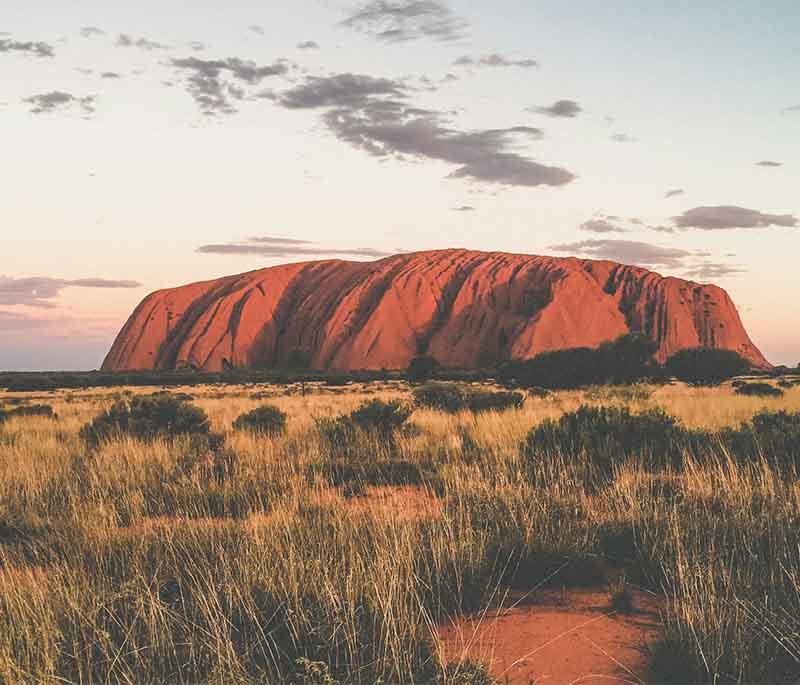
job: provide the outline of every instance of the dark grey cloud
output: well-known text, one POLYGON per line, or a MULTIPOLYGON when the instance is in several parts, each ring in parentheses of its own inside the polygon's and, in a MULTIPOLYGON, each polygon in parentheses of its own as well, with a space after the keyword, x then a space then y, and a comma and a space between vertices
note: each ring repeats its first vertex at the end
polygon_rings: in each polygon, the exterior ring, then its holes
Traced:
POLYGON ((80 28, 80 36, 87 38, 97 36, 105 35, 105 31, 97 27, 93 26, 88 26, 80 28))
POLYGON ((538 61, 533 59, 522 59, 514 60, 497 53, 492 53, 479 57, 472 57, 468 55, 461 56, 453 62, 453 66, 472 67, 509 67, 532 68, 537 68, 539 65, 538 61))
POLYGON ((282 94, 278 102, 290 109, 326 108, 322 120, 337 138, 376 157, 408 158, 437 160, 458 166, 449 177, 513 186, 563 185, 575 179, 574 175, 563 168, 540 164, 520 154, 516 148, 522 138, 537 139, 543 137, 540 129, 526 126, 470 131, 460 131, 449 126, 444 114, 410 106, 405 101, 407 94, 401 82, 351 74, 342 74, 324 78, 314 77, 282 94))
POLYGON ((162 50, 169 49, 169 46, 143 37, 135 38, 127 34, 119 34, 116 43, 117 46, 122 47, 134 47, 149 51, 156 50, 162 50))
POLYGON ((654 231, 669 234, 675 234, 677 230, 673 227, 664 225, 655 225, 647 227, 654 231))
POLYGON ((243 255, 279 258, 341 256, 379 258, 389 256, 395 253, 369 248, 328 248, 306 240, 270 237, 257 237, 248 239, 242 242, 218 244, 209 244, 198 247, 195 252, 206 254, 233 255, 243 255))
POLYGON ((441 0, 371 0, 355 11, 342 22, 343 26, 357 30, 385 42, 399 42, 426 38, 446 42, 457 40, 465 35, 468 27, 467 22, 458 16, 441 0))
POLYGON ((683 268, 687 259, 706 254, 677 248, 671 248, 638 241, 599 239, 554 245, 549 248, 557 252, 564 252, 574 255, 581 255, 593 258, 651 267, 683 268))
POLYGON ((771 226, 794 227, 798 225, 798 218, 792 215, 766 214, 756 210, 733 206, 703 206, 688 210, 682 214, 673 218, 674 223, 680 228, 694 228, 704 230, 719 230, 739 228, 766 228, 771 226))
POLYGON ((30 111, 35 114, 48 113, 57 110, 72 107, 79 107, 86 115, 94 113, 95 96, 88 96, 78 97, 66 92, 60 91, 51 91, 46 93, 38 94, 22 99, 25 103, 31 105, 30 111))
POLYGON ((454 208, 454 211, 461 212, 472 212, 477 210, 474 206, 467 205, 463 205, 458 207, 454 208))
POLYGON ((56 306, 52 301, 66 288, 74 287, 112 289, 124 288, 129 289, 142 287, 140 283, 130 280, 113 280, 92 278, 74 279, 60 279, 45 277, 15 278, 0 276, 0 305, 22 305, 48 308, 56 306))
POLYGON ((203 114, 211 116, 223 114, 232 114, 236 112, 235 101, 244 99, 247 94, 243 86, 254 86, 259 84, 264 78, 288 74, 290 67, 289 63, 282 59, 268 65, 259 65, 251 61, 234 58, 228 58, 224 60, 205 60, 193 57, 179 59, 172 59, 171 64, 174 68, 190 72, 186 80, 187 90, 199 107, 203 114))
POLYGON ((598 233, 627 232, 627 229, 626 229, 615 224, 610 220, 606 218, 598 218, 587 221, 580 225, 580 230, 589 232, 598 233))
POLYGON ((249 31, 261 36, 265 35, 265 31, 263 27, 259 25, 250 25, 248 28, 249 31))
POLYGON ((547 107, 533 107, 528 109, 528 111, 546 115, 555 118, 575 118, 582 110, 581 106, 576 102, 572 100, 559 100, 547 107))
POLYGON ((634 142, 639 142, 636 138, 625 133, 618 133, 611 136, 611 140, 615 142, 623 143, 634 142))
POLYGON ((782 167, 784 163, 770 160, 763 160, 756 163, 757 166, 766 167, 782 167))
POLYGON ((708 262, 695 265, 684 272, 685 276, 693 279, 712 280, 736 275, 747 272, 742 267, 720 263, 713 263, 708 262))
POLYGON ((279 100, 282 105, 290 109, 318 108, 323 107, 352 107, 366 104, 371 96, 391 96, 399 98, 405 97, 404 84, 394 80, 347 73, 326 77, 308 77, 305 82, 283 93, 279 100))
POLYGON ((306 40, 308 41, 303 41, 298 43, 296 47, 301 50, 316 50, 320 48, 319 44, 315 41, 311 40, 306 40))
POLYGON ((665 193, 665 198, 670 198, 683 195, 686 193, 683 189, 672 189, 674 190, 670 190, 665 193))
POLYGON ((197 52, 207 50, 207 45, 200 41, 191 41, 188 45, 191 49, 197 52))
POLYGON ((54 57, 54 50, 53 46, 45 42, 37 41, 27 41, 23 42, 5 38, 0 38, 0 53, 7 53, 16 52, 39 57, 54 57))

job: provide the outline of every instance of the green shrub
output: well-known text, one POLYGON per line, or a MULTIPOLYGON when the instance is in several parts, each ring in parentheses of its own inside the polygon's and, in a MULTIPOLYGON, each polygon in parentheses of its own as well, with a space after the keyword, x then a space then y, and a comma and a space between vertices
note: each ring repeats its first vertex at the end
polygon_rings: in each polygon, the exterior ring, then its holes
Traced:
POLYGON ((233 423, 233 428, 237 430, 241 430, 272 437, 282 434, 285 430, 287 419, 286 414, 275 406, 265 404, 249 412, 240 415, 233 423))
POLYGON ((34 405, 20 406, 15 408, 9 412, 9 416, 15 416, 28 417, 30 416, 56 418, 56 415, 53 409, 50 405, 42 404, 32 404, 34 405))
POLYGON ((800 470, 800 413, 791 413, 786 411, 772 412, 763 411, 753 416, 749 422, 745 422, 737 429, 729 429, 721 432, 720 439, 730 453, 736 457, 748 460, 756 459, 762 456, 778 467, 789 467, 794 471, 800 470))
POLYGON ((412 408, 397 400, 386 402, 376 399, 364 403, 351 414, 330 419, 317 419, 317 430, 335 457, 365 457, 364 449, 371 449, 370 440, 379 442, 388 451, 395 450, 397 433, 403 428, 412 412, 412 408), (361 440, 360 436, 365 436, 368 440, 361 440))
POLYGON ((782 397, 784 394, 783 390, 775 387, 768 383, 760 382, 756 382, 754 383, 745 383, 738 386, 735 390, 736 394, 747 396, 770 397, 782 397))
POLYGON ((530 431, 523 447, 523 453, 527 459, 535 463, 540 457, 547 458, 552 455, 561 455, 584 460, 604 473, 610 473, 614 464, 619 463, 630 457, 641 456, 654 465, 680 464, 683 448, 703 435, 688 431, 673 417, 657 408, 634 414, 626 407, 596 407, 582 406, 576 411, 562 415, 558 420, 549 419, 530 431))
POLYGON ((430 378, 439 370, 440 366, 437 360, 431 356, 420 355, 413 358, 409 364, 407 371, 407 377, 410 382, 415 383, 426 381, 430 378))
POLYGON ((210 429, 209 419, 202 409, 185 401, 180 400, 167 393, 159 393, 147 396, 136 396, 118 401, 80 430, 80 437, 91 446, 95 446, 118 435, 127 435, 148 441, 158 438, 171 439, 180 436, 208 436, 210 429))
POLYGON ((668 359, 665 366, 667 371, 676 378, 690 384, 711 386, 717 385, 723 381, 745 373, 751 369, 750 363, 734 351, 722 349, 692 348, 680 351, 668 359))
POLYGON ((524 402, 524 395, 517 392, 481 390, 476 390, 451 383, 431 383, 417 389, 413 392, 415 403, 419 406, 454 413, 464 410, 479 412, 491 410, 500 411, 510 408, 520 408, 524 402))

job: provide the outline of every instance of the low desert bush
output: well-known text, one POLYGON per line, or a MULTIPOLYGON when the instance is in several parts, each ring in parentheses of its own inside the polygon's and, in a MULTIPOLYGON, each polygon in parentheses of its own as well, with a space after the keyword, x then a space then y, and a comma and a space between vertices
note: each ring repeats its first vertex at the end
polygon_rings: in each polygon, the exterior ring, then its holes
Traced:
POLYGON ((728 429, 721 432, 720 437, 722 443, 733 457, 750 461, 754 461, 763 458, 776 467, 784 468, 789 467, 793 476, 800 468, 800 414, 783 411, 773 412, 763 411, 751 417, 750 421, 742 423, 738 429, 728 429))
POLYGON ((755 382, 751 383, 744 383, 735 388, 736 394, 746 396, 769 397, 782 397, 784 394, 783 390, 768 383, 760 382, 755 382))
POLYGON ((146 441, 150 441, 159 438, 170 440, 177 436, 194 435, 205 436, 209 434, 210 426, 208 417, 202 409, 185 401, 177 399, 168 393, 158 393, 150 396, 136 396, 118 401, 81 429, 79 436, 91 446, 95 446, 116 436, 127 435, 146 441))
POLYGON ((233 428, 237 430, 248 431, 252 433, 273 437, 282 434, 285 430, 287 419, 287 415, 282 411, 276 407, 271 405, 262 405, 262 406, 241 415, 234 421, 233 428))
POLYGON ((418 406, 453 413, 465 410, 477 412, 490 411, 501 411, 511 408, 520 408, 525 400, 524 395, 518 392, 502 391, 478 390, 451 383, 432 383, 416 389, 413 394, 415 402, 418 406))
POLYGON ((641 457, 653 465, 679 464, 684 447, 703 436, 685 429, 678 420, 659 409, 652 409, 639 413, 632 413, 628 407, 598 407, 582 406, 578 410, 564 414, 557 420, 549 419, 530 431, 523 447, 523 454, 532 465, 556 455, 579 459, 609 476, 613 467, 632 457, 641 457))
POLYGON ((55 418, 56 414, 52 407, 52 406, 44 404, 33 404, 31 405, 24 405, 16 407, 8 412, 9 417, 15 416, 24 417, 42 417, 55 418))
POLYGON ((391 452, 395 451, 397 435, 404 427, 414 409, 397 399, 387 402, 375 399, 364 403, 350 414, 333 418, 318 419, 316 423, 319 434, 330 455, 334 458, 350 457, 361 458, 374 455, 376 450, 391 452))

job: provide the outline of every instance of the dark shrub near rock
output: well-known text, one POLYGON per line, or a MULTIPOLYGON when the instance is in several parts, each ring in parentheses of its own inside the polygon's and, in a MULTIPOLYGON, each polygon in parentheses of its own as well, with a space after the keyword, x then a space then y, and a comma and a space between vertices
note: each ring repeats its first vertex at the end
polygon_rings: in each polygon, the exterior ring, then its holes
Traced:
POLYGON ((668 373, 680 380, 693 385, 710 386, 717 385, 724 381, 747 372, 751 369, 750 363, 734 351, 721 349, 691 348, 683 350, 670 357, 667 361, 665 367, 668 373))
POLYGON ((170 440, 179 436, 208 436, 210 429, 209 419, 204 411, 191 403, 178 399, 167 393, 159 393, 147 396, 136 396, 118 401, 80 430, 80 437, 93 447, 118 435, 126 435, 148 441, 160 438, 170 440))
POLYGON ((50 405, 42 404, 34 404, 32 405, 28 405, 18 406, 9 412, 9 416, 34 417, 39 417, 56 418, 56 413, 50 405))
POLYGON ((241 415, 233 422, 233 429, 247 431, 257 434, 272 437, 282 434, 285 430, 287 419, 286 414, 278 408, 271 405, 262 405, 262 406, 241 415))
POLYGON ((746 396, 771 397, 782 397, 784 394, 783 390, 775 387, 768 383, 758 382, 753 383, 745 383, 738 386, 735 390, 736 394, 746 396))
POLYGON ((431 383, 416 389, 413 394, 417 406, 453 413, 465 410, 477 412, 488 411, 500 411, 511 408, 517 408, 521 407, 525 399, 524 395, 518 392, 481 390, 466 387, 453 383, 431 383))

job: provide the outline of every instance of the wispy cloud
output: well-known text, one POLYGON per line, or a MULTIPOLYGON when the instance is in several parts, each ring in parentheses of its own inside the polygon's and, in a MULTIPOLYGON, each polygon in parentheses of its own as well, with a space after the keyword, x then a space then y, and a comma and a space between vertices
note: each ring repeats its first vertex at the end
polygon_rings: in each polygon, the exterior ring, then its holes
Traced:
POLYGON ((692 279, 711 280, 733 276, 744 273, 748 270, 738 266, 721 263, 713 263, 708 262, 696 265, 684 272, 684 275, 692 279))
POLYGON ((536 59, 512 59, 504 56, 498 53, 491 53, 478 57, 474 57, 467 55, 461 56, 453 62, 453 66, 470 67, 508 67, 531 68, 536 68, 540 65, 536 59))
POLYGON ((667 191, 665 194, 665 198, 670 198, 678 196, 684 195, 685 193, 684 189, 674 189, 667 191))
POLYGON ((427 38, 444 42, 454 41, 465 36, 468 26, 467 22, 452 11, 445 3, 438 0, 373 0, 363 5, 344 20, 341 25, 364 33, 384 42, 399 42, 427 38))
POLYGON ((599 233, 625 232, 628 230, 619 226, 608 219, 604 218, 596 218, 585 222, 579 226, 580 230, 588 232, 599 233))
POLYGON ((766 167, 782 167, 784 163, 770 160, 763 160, 756 163, 757 166, 766 167))
POLYGON ((116 43, 117 46, 126 48, 129 47, 136 47, 147 51, 158 50, 164 50, 169 49, 169 46, 143 37, 136 38, 124 33, 118 36, 116 43))
POLYGON ((245 98, 247 94, 243 86, 254 86, 259 84, 264 78, 288 74, 291 65, 285 60, 280 60, 268 65, 259 65, 254 62, 233 57, 222 60, 205 60, 193 57, 178 59, 172 59, 170 63, 175 68, 189 72, 186 82, 186 88, 199 107, 203 114, 211 116, 226 114, 234 114, 237 110, 233 102, 245 98))
POLYGON ((93 278, 71 279, 61 279, 46 277, 14 278, 0 275, 0 305, 22 305, 38 307, 52 307, 56 305, 52 301, 59 296, 62 290, 73 287, 108 289, 130 289, 142 287, 140 283, 130 280, 114 280, 93 278))
POLYGON ((316 50, 320 48, 319 44, 315 41, 311 40, 303 41, 298 43, 296 47, 301 50, 316 50))
POLYGON ((629 143, 638 142, 638 139, 628 134, 624 133, 618 133, 611 136, 611 140, 615 142, 622 143, 629 143))
POLYGON ((476 207, 469 205, 461 205, 463 206, 456 207, 455 206, 454 211, 461 212, 471 212, 476 211, 476 207))
POLYGON ((798 225, 798 218, 788 214, 767 214, 756 210, 735 206, 701 206, 689 210, 678 216, 672 218, 678 228, 709 230, 721 230, 739 228, 765 228, 773 226, 786 227, 794 227, 798 225))
POLYGON ((250 25, 248 28, 249 31, 256 34, 261 36, 265 35, 265 30, 262 26, 258 25, 250 25))
POLYGON ((87 38, 105 35, 105 31, 97 27, 93 26, 87 26, 80 29, 80 36, 87 38))
POLYGON ((404 85, 398 81, 351 74, 342 74, 329 77, 312 77, 281 95, 278 102, 290 109, 325 108, 323 123, 341 140, 376 157, 412 158, 442 161, 457 166, 449 177, 510 186, 565 185, 576 177, 563 168, 541 164, 517 152, 520 141, 542 138, 542 131, 535 127, 519 126, 497 129, 462 131, 452 128, 444 114, 411 106, 404 101, 408 95, 404 85))
POLYGON ((51 91, 49 92, 35 95, 22 99, 25 103, 31 105, 30 111, 35 114, 48 113, 61 109, 78 106, 87 116, 95 112, 95 96, 88 96, 78 97, 66 92, 60 91, 51 91))
POLYGON ((40 41, 19 41, 8 38, 0 38, 0 53, 10 53, 15 52, 40 57, 54 57, 54 47, 48 43, 40 41))
POLYGON ((325 257, 333 257, 346 256, 352 257, 379 258, 389 256, 394 253, 372 248, 342 248, 326 247, 311 241, 280 237, 252 237, 239 242, 203 245, 197 248, 196 252, 204 254, 261 256, 266 258, 325 257))
POLYGON ((648 267, 684 268, 687 259, 698 256, 706 256, 707 253, 676 248, 665 247, 644 242, 623 240, 599 239, 554 245, 549 248, 554 251, 587 256, 598 259, 609 260, 648 267))
POLYGON ((528 111, 545 115, 556 118, 575 118, 582 110, 581 106, 576 102, 572 100, 559 100, 547 107, 534 107, 528 108, 528 111))

